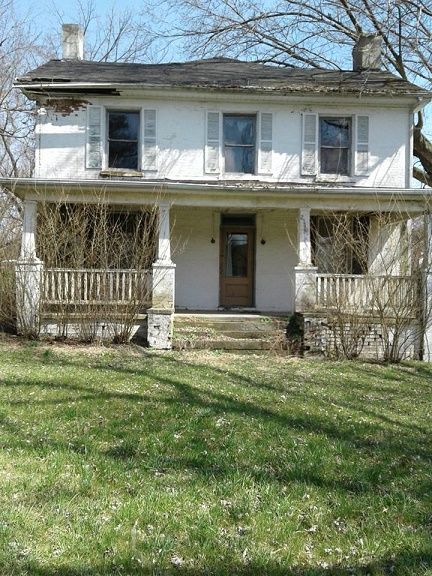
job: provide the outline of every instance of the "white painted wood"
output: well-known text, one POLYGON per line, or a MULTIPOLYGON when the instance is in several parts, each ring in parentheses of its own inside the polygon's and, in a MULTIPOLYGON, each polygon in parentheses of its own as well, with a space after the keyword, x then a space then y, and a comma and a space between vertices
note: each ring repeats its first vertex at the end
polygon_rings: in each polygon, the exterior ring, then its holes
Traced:
POLYGON ((142 166, 143 170, 156 171, 157 169, 157 113, 155 109, 144 109, 143 114, 144 123, 143 132, 143 164, 142 166))
POLYGON ((299 262, 299 266, 312 266, 311 236, 310 217, 310 207, 304 207, 299 209, 298 214, 298 244, 299 262))
POLYGON ((317 174, 318 168, 318 114, 314 113, 304 113, 302 117, 302 147, 301 174, 304 176, 313 176, 317 174))
POLYGON ((36 238, 37 216, 37 202, 33 200, 25 200, 23 203, 23 220, 22 233, 20 259, 23 260, 30 261, 37 260, 36 251, 36 238))
POLYGON ((159 214, 158 237, 158 243, 157 260, 165 262, 171 262, 171 251, 170 228, 170 204, 161 202, 159 204, 159 214))
POLYGON ((152 274, 150 270, 139 271, 130 269, 114 270, 92 269, 45 269, 43 284, 43 304, 50 304, 126 304, 136 298, 138 294, 147 294, 150 298, 151 288, 151 278, 152 274))
POLYGON ((333 309, 344 310, 349 309, 359 311, 372 311, 379 306, 385 306, 388 312, 393 308, 397 310, 402 307, 407 308, 418 299, 417 280, 410 276, 382 276, 327 274, 317 273, 317 307, 321 309, 333 309))
POLYGON ((221 120, 221 115, 219 112, 207 111, 206 118, 206 135, 205 158, 205 172, 210 173, 219 173, 220 169, 220 152, 222 135, 221 120))
POLYGON ((259 173, 264 174, 271 174, 272 170, 273 140, 273 114, 268 112, 261 112, 259 115, 259 138, 258 165, 259 173))
POLYGON ((103 110, 101 106, 92 105, 88 105, 87 110, 87 129, 86 152, 86 168, 91 169, 102 169, 102 116, 103 110))
POLYGON ((369 116, 363 115, 358 115, 356 118, 356 140, 355 163, 355 174, 358 176, 367 175, 369 170, 369 116))

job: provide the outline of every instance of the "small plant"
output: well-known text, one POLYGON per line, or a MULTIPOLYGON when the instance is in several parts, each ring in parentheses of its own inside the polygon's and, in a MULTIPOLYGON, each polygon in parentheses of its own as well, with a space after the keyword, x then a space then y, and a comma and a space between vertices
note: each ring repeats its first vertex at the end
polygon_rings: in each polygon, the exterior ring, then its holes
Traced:
POLYGON ((304 325, 304 320, 302 315, 298 313, 294 313, 289 318, 286 330, 286 340, 289 353, 293 355, 301 355, 303 351, 304 325))

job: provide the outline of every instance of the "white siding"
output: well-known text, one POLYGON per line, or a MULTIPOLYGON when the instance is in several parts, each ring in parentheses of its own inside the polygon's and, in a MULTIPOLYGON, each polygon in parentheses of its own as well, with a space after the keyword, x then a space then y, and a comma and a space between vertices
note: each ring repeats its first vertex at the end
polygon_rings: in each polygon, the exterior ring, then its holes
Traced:
POLYGON ((219 303, 219 232, 218 221, 213 211, 206 209, 183 209, 173 208, 171 212, 172 224, 172 236, 173 260, 176 264, 175 299, 176 307, 194 310, 216 310, 219 303), (214 233, 215 244, 210 243, 214 233))
MULTIPOLYGON (((275 104, 271 106, 266 102, 264 111, 273 114, 273 149, 271 174, 245 175, 246 179, 254 178, 268 181, 315 182, 315 176, 301 176, 300 170, 301 154, 301 118, 304 111, 313 111, 319 114, 356 115, 369 115, 369 136, 370 150, 368 175, 348 177, 346 185, 404 187, 406 183, 407 153, 409 146, 409 130, 410 114, 408 108, 394 108, 357 106, 333 108, 310 104, 275 104)), ((124 108, 143 107, 157 110, 158 171, 145 172, 143 178, 155 178, 211 180, 224 179, 225 174, 206 174, 204 163, 206 111, 257 113, 261 110, 260 103, 232 103, 232 98, 224 102, 180 102, 145 99, 125 100, 124 108)), ((49 178, 98 178, 99 170, 85 169, 85 108, 67 115, 50 113, 41 125, 39 171, 39 176, 49 178)), ((110 107, 119 107, 119 100, 98 98, 94 103, 110 107)))
MULTIPOLYGON (((176 307, 194 310, 217 310, 219 303, 219 262, 220 240, 219 231, 220 213, 209 209, 182 209, 173 207, 172 211, 173 227, 172 233, 174 250, 173 259, 176 264, 176 307), (216 242, 210 243, 213 236, 216 242)), ((294 296, 294 267, 298 261, 295 248, 296 238, 296 211, 259 211, 256 216, 257 222, 255 271, 255 305, 258 310, 288 312, 293 310, 294 296), (261 244, 261 239, 265 239, 265 244, 261 244)))

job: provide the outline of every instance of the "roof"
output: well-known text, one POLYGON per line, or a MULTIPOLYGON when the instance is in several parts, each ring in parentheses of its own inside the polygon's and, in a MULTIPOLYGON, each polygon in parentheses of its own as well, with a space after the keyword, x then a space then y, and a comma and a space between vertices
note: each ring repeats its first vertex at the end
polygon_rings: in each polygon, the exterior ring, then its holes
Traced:
POLYGON ((112 86, 160 87, 199 88, 253 92, 269 91, 283 94, 299 92, 369 95, 415 96, 432 97, 431 93, 386 71, 378 70, 357 72, 352 71, 280 67, 225 58, 213 58, 180 63, 152 64, 98 62, 79 60, 52 60, 18 78, 15 85, 33 89, 42 85, 51 90, 72 88, 88 92, 93 88, 112 86))

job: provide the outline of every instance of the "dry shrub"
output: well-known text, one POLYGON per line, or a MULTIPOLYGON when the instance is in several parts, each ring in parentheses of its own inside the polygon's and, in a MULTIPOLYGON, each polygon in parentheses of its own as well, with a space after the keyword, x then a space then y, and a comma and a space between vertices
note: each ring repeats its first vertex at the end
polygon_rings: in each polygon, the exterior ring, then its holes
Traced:
POLYGON ((133 211, 109 206, 102 196, 93 203, 72 204, 65 202, 50 203, 44 202, 39 205, 37 251, 45 266, 44 313, 52 315, 56 319, 58 335, 67 338, 71 326, 75 327, 76 334, 80 340, 90 342, 101 336, 108 336, 118 343, 127 342, 131 337, 139 314, 144 313, 149 306, 151 295, 151 265, 154 260, 156 247, 155 243, 158 212, 156 207, 147 207, 133 211))
POLYGON ((16 301, 15 278, 15 263, 19 253, 20 240, 21 234, 21 217, 17 207, 17 203, 13 201, 6 195, 0 193, 0 325, 1 329, 9 331, 14 331, 16 327, 16 301))

